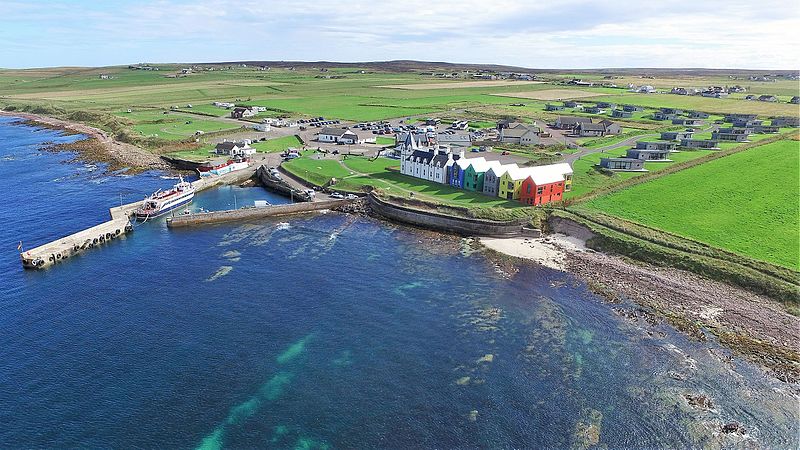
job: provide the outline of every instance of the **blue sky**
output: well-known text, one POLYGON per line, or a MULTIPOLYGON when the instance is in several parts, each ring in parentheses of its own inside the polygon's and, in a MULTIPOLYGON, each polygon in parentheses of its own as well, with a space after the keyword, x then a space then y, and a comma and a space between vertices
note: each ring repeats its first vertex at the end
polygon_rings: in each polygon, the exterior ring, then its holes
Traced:
POLYGON ((617 0, 592 1, 576 0, 542 1, 510 0, 385 0, 314 0, 305 2, 252 0, 142 0, 42 1, 0 0, 0 67, 13 68, 60 66, 102 66, 144 62, 204 62, 245 60, 364 61, 404 59, 474 63, 494 63, 536 68, 683 67, 774 69, 800 69, 800 3, 795 0, 774 1, 708 0, 641 1, 617 0))

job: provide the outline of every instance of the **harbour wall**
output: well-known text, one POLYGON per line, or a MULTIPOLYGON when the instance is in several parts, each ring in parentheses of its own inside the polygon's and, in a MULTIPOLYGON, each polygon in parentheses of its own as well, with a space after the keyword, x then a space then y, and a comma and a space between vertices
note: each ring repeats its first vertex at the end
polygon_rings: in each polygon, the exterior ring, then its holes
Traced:
POLYGON ((347 204, 349 200, 325 200, 321 201, 297 203, 285 205, 276 205, 264 207, 219 211, 192 214, 183 216, 177 216, 167 219, 167 227, 174 228, 202 225, 235 221, 258 219, 269 217, 281 216, 325 210, 333 209, 347 204))
POLYGON ((520 221, 495 221, 480 219, 456 217, 444 214, 409 207, 386 201, 380 198, 373 192, 368 197, 369 205, 373 212, 385 218, 392 220, 424 228, 463 235, 478 236, 511 236, 526 235, 537 236, 541 234, 539 230, 528 228, 520 221))

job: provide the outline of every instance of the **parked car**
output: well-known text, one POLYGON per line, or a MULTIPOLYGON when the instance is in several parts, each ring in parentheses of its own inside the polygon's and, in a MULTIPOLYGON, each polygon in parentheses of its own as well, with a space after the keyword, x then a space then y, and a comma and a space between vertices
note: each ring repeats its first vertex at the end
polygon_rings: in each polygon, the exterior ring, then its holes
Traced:
POLYGON ((345 197, 345 199, 352 200, 354 200, 358 198, 359 197, 351 193, 348 193, 345 197))
POLYGON ((339 199, 343 199, 346 197, 342 194, 337 192, 334 192, 329 195, 331 199, 332 198, 339 199))

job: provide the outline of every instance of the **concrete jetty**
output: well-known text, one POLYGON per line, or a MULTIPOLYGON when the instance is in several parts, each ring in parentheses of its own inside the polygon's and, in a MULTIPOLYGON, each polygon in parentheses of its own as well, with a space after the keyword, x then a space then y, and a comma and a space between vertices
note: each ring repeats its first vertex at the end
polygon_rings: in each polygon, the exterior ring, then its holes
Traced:
MULTIPOLYGON (((110 208, 111 220, 20 253, 21 262, 24 268, 42 269, 66 260, 85 250, 104 244, 120 237, 134 229, 130 220, 134 211, 141 205, 142 201, 138 201, 110 208)), ((199 192, 214 186, 240 182, 252 177, 255 171, 255 167, 249 168, 217 177, 202 178, 191 183, 195 190, 199 192)))
POLYGON ((334 209, 350 202, 350 200, 344 200, 337 199, 333 200, 327 200, 260 207, 252 207, 232 210, 216 211, 177 216, 168 218, 167 223, 168 227, 173 228, 247 220, 304 213, 323 210, 334 209))

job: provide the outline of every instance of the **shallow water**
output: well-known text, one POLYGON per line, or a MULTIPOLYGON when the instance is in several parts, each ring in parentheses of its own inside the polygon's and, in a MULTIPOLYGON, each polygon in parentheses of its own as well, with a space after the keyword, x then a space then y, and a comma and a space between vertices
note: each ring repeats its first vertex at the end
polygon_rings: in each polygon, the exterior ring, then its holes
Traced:
MULTIPOLYGON (((719 444, 776 448, 797 447, 797 404, 789 388, 714 344, 692 342, 667 326, 626 320, 569 275, 539 267, 528 267, 513 275, 503 274, 482 255, 431 243, 426 234, 372 220, 333 213, 269 221, 169 230, 161 220, 139 226, 133 234, 45 271, 22 271, 15 249, 20 239, 29 247, 108 219, 107 207, 134 200, 173 182, 154 172, 130 177, 109 175, 80 163, 65 163, 72 155, 37 151, 41 142, 74 140, 52 131, 14 125, 0 117, 0 192, 6 193, 6 207, 0 210, 0 274, 0 447, 179 448, 375 448, 458 447, 585 448, 596 442, 607 447, 715 447, 719 444), (745 437, 715 436, 720 423, 739 420, 749 432, 745 437), (689 408, 684 393, 704 393, 713 399, 714 411, 689 408)), ((249 204, 254 200, 287 201, 259 188, 227 187, 199 194, 193 207, 220 209, 249 204)))

